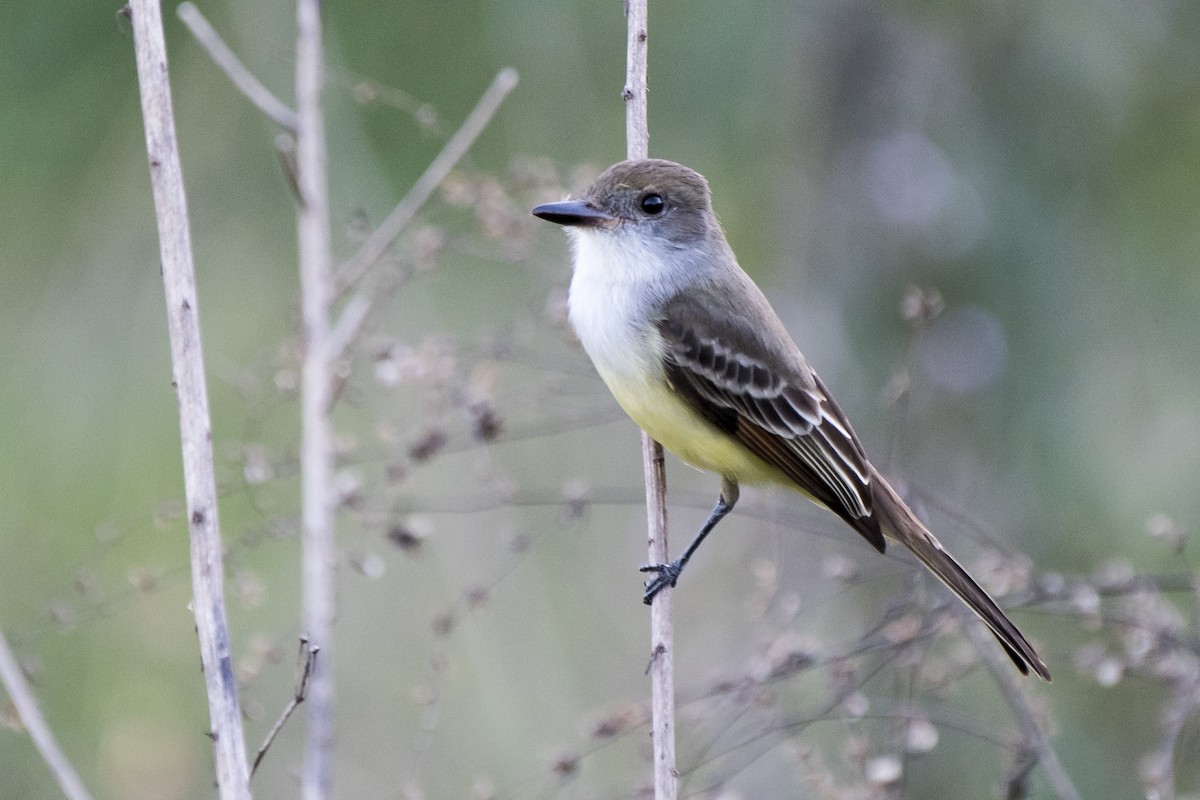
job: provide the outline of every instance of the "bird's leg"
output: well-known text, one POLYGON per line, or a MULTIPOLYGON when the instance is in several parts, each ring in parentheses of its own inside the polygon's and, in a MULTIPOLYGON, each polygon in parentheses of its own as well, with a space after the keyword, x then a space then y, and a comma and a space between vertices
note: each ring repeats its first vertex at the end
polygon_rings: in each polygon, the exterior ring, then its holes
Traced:
POLYGON ((706 537, 716 526, 734 507, 739 497, 738 482, 723 476, 721 490, 717 502, 706 521, 679 558, 668 564, 650 564, 640 567, 640 572, 657 573, 646 583, 643 600, 647 605, 651 604, 655 596, 663 589, 669 586, 674 587, 684 567, 706 537))

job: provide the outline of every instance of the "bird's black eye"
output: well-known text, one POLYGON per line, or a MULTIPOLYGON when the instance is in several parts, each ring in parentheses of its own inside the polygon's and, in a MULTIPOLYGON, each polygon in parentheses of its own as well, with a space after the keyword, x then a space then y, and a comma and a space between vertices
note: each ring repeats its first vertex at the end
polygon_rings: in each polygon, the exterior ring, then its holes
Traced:
POLYGON ((665 202, 663 197, 657 193, 652 192, 644 195, 640 201, 640 207, 643 212, 651 216, 660 214, 665 208, 665 202))

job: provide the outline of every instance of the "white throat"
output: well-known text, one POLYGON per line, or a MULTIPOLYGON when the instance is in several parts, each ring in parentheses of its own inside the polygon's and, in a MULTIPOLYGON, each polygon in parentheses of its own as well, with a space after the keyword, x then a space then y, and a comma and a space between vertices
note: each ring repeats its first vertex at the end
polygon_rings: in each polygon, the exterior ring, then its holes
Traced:
POLYGON ((625 226, 610 230, 571 229, 571 236, 574 254, 574 270, 569 292, 569 317, 581 343, 603 378, 608 382, 641 376, 646 380, 660 375, 661 341, 654 323, 655 310, 669 299, 671 270, 662 243, 634 228, 625 226))

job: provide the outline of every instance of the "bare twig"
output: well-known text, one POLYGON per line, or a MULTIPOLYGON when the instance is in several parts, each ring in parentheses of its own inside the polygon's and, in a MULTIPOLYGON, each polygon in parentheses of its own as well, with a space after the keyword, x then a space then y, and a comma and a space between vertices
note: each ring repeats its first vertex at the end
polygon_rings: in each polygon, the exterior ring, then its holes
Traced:
POLYGON ((626 103, 627 159, 643 159, 648 157, 648 133, 647 73, 647 38, 648 0, 626 0, 627 32, 627 74, 622 96, 626 103))
POLYGON ((296 151, 296 142, 294 134, 290 132, 281 132, 273 139, 277 158, 294 197, 298 200, 301 196, 297 182, 296 151))
POLYGON ((342 290, 354 285, 383 254, 473 144, 506 97, 518 83, 518 74, 513 68, 503 68, 496 76, 465 121, 389 215, 366 239, 355 254, 338 268, 336 279, 337 287, 342 290))
MULTIPOLYGON (((651 717, 654 775, 654 796, 656 800, 675 800, 677 793, 677 778, 674 725, 675 709, 673 661, 673 632, 671 618, 671 593, 669 589, 658 593, 651 606, 651 717)), ((627 32, 627 76, 622 95, 626 105, 627 159, 645 159, 648 155, 647 53, 648 0, 626 0, 627 32)), ((642 431, 642 447, 647 509, 649 564, 669 563, 664 459, 662 446, 642 431)))
POLYGON ((303 340, 305 347, 302 374, 302 443, 301 447, 303 543, 303 623, 307 638, 325 653, 312 677, 303 789, 305 800, 323 800, 331 795, 334 740, 334 682, 332 637, 335 606, 336 559, 334 537, 333 448, 330 412, 333 387, 329 343, 330 333, 329 316, 332 297, 332 265, 326 146, 322 106, 322 86, 324 71, 320 0, 299 0, 297 6, 296 90, 298 121, 296 146, 298 202, 297 218, 303 340))
POLYGON ((64 795, 71 800, 91 800, 91 796, 71 764, 58 745, 53 734, 41 712, 36 699, 4 634, 0 630, 0 679, 19 716, 21 723, 28 732, 43 759, 49 767, 64 795))
POLYGON ((132 23, 152 189, 157 218, 171 352, 173 380, 179 406, 185 494, 190 541, 194 613, 209 704, 218 786, 221 798, 249 798, 247 759, 223 597, 223 568, 211 439, 211 430, 186 199, 174 125, 161 13, 157 0, 133 0, 132 23))
POLYGON ((290 131, 295 131, 297 127, 297 114, 259 81, 224 42, 217 32, 193 3, 184 1, 177 9, 177 14, 213 61, 226 75, 238 90, 272 121, 290 131))
POLYGON ((307 697, 312 676, 320 648, 310 643, 307 638, 301 637, 298 661, 299 674, 293 697, 285 707, 283 711, 268 733, 258 750, 250 771, 252 778, 270 746, 279 732, 295 710, 307 697))
MULTIPOLYGON (((656 596, 651 607, 651 662, 649 668, 651 683, 651 726, 654 772, 655 800, 674 800, 677 793, 677 777, 674 724, 675 706, 673 657, 673 632, 671 613, 672 592, 667 588, 656 596)), ((645 471, 649 555, 650 563, 659 564, 669 563, 664 459, 662 446, 642 432, 642 446, 645 471)))
POLYGON ((373 305, 375 294, 365 291, 361 291, 349 299, 343 308, 331 332, 329 346, 331 358, 335 359, 340 358, 353 343, 367 318, 373 305))
POLYGON ((1029 703, 1010 663, 1001 653, 983 627, 971 620, 962 626, 964 630, 987 667, 1002 695, 1015 716, 1022 735, 1023 744, 1031 750, 1042 767, 1055 794, 1062 800, 1081 800, 1081 796, 1064 768, 1041 726, 1036 713, 1029 703))

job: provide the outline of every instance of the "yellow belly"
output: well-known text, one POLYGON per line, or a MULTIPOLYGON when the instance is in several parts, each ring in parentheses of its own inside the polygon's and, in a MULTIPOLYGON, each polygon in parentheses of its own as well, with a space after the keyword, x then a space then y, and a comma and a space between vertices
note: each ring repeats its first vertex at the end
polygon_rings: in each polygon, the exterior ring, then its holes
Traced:
POLYGON ((703 418, 675 394, 664 381, 656 376, 647 380, 606 373, 602 371, 601 376, 624 411, 649 435, 682 460, 696 467, 748 484, 788 483, 778 471, 754 455, 736 440, 703 418))

